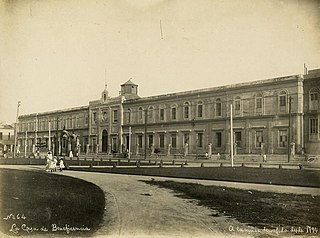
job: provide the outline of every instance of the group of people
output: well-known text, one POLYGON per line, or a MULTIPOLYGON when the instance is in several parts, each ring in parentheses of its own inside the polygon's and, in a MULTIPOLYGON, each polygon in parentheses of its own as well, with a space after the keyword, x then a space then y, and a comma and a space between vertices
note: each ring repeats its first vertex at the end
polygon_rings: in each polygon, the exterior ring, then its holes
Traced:
POLYGON ((56 156, 52 156, 52 155, 51 151, 49 151, 47 156, 46 169, 47 172, 55 172, 57 171, 57 167, 61 172, 65 168, 63 159, 61 158, 59 162, 59 165, 57 165, 58 161, 56 156))

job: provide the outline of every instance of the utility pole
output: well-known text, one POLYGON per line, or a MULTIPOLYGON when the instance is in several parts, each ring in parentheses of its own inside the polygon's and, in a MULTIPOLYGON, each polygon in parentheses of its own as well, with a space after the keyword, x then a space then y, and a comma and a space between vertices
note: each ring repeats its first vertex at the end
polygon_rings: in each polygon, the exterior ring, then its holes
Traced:
POLYGON ((144 158, 146 161, 147 155, 147 122, 148 114, 148 110, 146 107, 145 112, 145 121, 144 140, 145 141, 144 148, 144 158))
POLYGON ((234 165, 233 150, 233 145, 234 147, 233 142, 233 111, 232 102, 230 105, 230 147, 231 163, 231 167, 235 166, 234 165))
POLYGON ((48 150, 51 151, 51 124, 49 120, 48 122, 48 138, 49 136, 48 143, 48 150))
POLYGON ((290 162, 291 158, 291 103, 292 99, 290 95, 288 99, 289 113, 289 117, 288 132, 288 162, 290 162))
POLYGON ((60 147, 58 137, 58 130, 59 124, 58 115, 56 118, 56 132, 55 145, 56 149, 55 150, 55 155, 57 156, 61 155, 59 153, 59 145, 60 147))
POLYGON ((27 130, 25 133, 25 145, 24 154, 24 158, 28 157, 27 156, 27 130))
POLYGON ((129 135, 128 150, 128 159, 132 158, 131 157, 131 126, 129 126, 129 135))
POLYGON ((19 112, 19 108, 21 104, 21 101, 18 101, 17 107, 16 120, 14 128, 14 141, 13 154, 13 158, 15 158, 16 149, 17 139, 17 127, 19 112))

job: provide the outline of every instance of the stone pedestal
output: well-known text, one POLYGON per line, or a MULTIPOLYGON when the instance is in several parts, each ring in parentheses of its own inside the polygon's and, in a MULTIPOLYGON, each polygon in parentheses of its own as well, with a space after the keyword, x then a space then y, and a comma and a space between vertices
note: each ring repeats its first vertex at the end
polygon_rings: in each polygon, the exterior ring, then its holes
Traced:
POLYGON ((211 158, 212 156, 212 145, 210 142, 208 145, 208 158, 211 158))
POLYGON ((171 144, 169 144, 168 147, 167 152, 167 156, 169 156, 171 152, 171 144))

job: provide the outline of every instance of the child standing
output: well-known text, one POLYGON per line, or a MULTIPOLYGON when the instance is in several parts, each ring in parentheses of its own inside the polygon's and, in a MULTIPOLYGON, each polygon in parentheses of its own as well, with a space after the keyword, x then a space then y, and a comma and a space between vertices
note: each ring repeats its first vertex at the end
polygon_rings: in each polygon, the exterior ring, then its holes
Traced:
POLYGON ((59 163, 60 171, 63 172, 61 171, 65 168, 63 159, 61 158, 59 163))

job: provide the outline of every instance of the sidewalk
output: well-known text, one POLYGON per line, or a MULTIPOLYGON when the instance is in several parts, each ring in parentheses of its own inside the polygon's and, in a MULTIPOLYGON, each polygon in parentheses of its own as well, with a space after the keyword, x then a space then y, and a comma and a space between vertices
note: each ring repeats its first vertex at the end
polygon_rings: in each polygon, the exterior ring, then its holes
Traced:
MULTIPOLYGON (((282 193, 305 194, 309 194, 313 196, 320 196, 320 188, 315 188, 296 186, 290 186, 267 184, 262 184, 239 182, 215 181, 211 180, 197 179, 192 179, 176 178, 168 177, 146 176, 137 175, 117 174, 112 174, 107 173, 103 174, 106 178, 109 177, 121 177, 121 176, 134 178, 136 180, 149 180, 154 179, 160 181, 170 180, 178 182, 189 183, 201 184, 207 186, 222 186, 235 188, 247 190, 254 190, 268 192, 282 193)), ((33 165, 0 165, 0 169, 2 168, 17 169, 25 170, 42 171, 44 172, 45 166, 33 165)), ((61 173, 59 171, 55 174, 62 175, 66 175, 86 173, 98 174, 94 172, 86 172, 70 171, 66 170, 61 173)))

